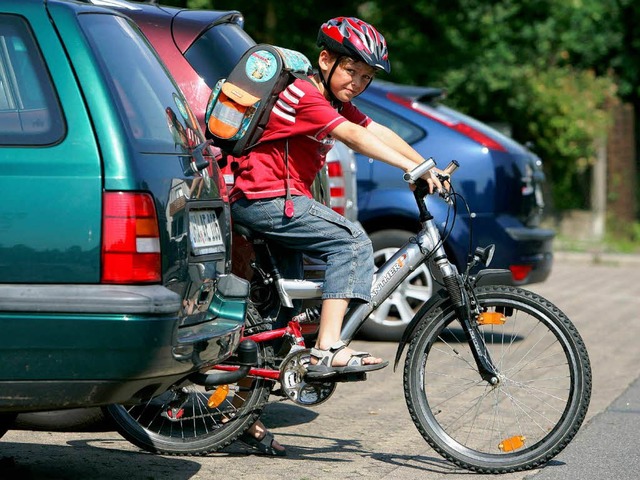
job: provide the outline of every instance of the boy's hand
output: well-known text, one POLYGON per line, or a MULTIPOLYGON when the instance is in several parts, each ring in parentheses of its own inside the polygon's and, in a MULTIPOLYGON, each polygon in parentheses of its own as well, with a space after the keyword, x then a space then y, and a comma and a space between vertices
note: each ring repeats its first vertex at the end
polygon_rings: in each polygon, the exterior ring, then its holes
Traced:
POLYGON ((440 192, 444 191, 448 192, 450 189, 449 175, 445 172, 437 168, 431 168, 422 178, 428 183, 429 187, 429 191, 431 194, 440 192))

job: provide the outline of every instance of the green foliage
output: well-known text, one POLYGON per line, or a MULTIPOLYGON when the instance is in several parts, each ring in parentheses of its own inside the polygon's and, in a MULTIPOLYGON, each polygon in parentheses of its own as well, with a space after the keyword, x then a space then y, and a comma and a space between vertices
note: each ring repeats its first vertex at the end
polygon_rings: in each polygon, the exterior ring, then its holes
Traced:
POLYGON ((605 244, 610 251, 625 253, 640 253, 640 222, 624 223, 613 217, 609 217, 607 223, 607 233, 604 240, 605 244))
POLYGON ((552 203, 556 209, 589 208, 590 167, 595 159, 595 145, 605 137, 609 123, 608 108, 616 98, 616 80, 605 56, 617 50, 621 38, 620 29, 613 25, 618 13, 612 1, 590 0, 505 0, 494 2, 475 0, 434 0, 427 2, 417 2, 407 16, 399 17, 401 6, 388 6, 380 26, 403 35, 397 40, 404 48, 392 60, 395 76, 402 82, 429 84, 446 88, 449 93, 448 103, 482 120, 510 123, 515 139, 523 143, 533 142, 543 161, 552 192, 552 203), (424 25, 422 36, 411 35, 411 22, 424 25), (422 57, 431 69, 421 68, 422 57), (392 18, 397 28, 385 25, 392 18))
POLYGON ((510 123, 516 141, 534 143, 544 163, 555 207, 561 209, 588 207, 589 165, 593 162, 595 145, 607 131, 607 108, 617 96, 636 105, 636 111, 640 113, 640 11, 635 0, 397 0, 392 2, 377 0, 344 0, 338 2, 255 0, 164 0, 159 3, 200 8, 240 10, 246 17, 245 29, 259 42, 268 42, 300 50, 313 61, 317 57, 316 36, 319 25, 329 18, 342 15, 353 15, 373 23, 389 41, 392 72, 389 81, 443 87, 449 92, 449 104, 481 120, 510 123))
POLYGON ((513 114, 520 113, 518 137, 537 139, 538 153, 544 158, 547 175, 552 183, 553 202, 557 209, 589 208, 590 167, 596 162, 596 146, 605 140, 610 123, 609 107, 615 100, 616 88, 613 81, 606 77, 596 77, 592 71, 577 71, 569 66, 538 71, 531 71, 524 81, 515 86, 516 94, 512 103, 513 114), (519 99, 525 100, 520 104, 514 103, 519 99))

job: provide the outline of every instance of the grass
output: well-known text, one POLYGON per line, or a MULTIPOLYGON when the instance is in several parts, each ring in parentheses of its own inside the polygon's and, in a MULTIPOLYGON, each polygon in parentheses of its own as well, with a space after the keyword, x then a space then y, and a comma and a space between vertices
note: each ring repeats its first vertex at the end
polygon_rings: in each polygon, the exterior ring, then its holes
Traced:
POLYGON ((574 252, 601 253, 632 254, 640 254, 640 222, 633 225, 637 232, 631 235, 607 231, 602 240, 591 239, 575 238, 565 234, 557 233, 554 243, 554 250, 574 252))

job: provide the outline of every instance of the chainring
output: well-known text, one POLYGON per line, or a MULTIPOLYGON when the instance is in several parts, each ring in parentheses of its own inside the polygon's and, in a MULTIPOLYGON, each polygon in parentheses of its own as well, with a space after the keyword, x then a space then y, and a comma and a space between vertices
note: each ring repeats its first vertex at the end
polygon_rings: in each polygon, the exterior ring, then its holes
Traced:
POLYGON ((280 368, 280 381, 282 390, 287 397, 297 404, 305 406, 316 405, 320 404, 327 400, 333 393, 336 387, 336 382, 307 382, 304 378, 307 370, 306 368, 310 361, 310 349, 300 349, 290 352, 282 362, 280 368))

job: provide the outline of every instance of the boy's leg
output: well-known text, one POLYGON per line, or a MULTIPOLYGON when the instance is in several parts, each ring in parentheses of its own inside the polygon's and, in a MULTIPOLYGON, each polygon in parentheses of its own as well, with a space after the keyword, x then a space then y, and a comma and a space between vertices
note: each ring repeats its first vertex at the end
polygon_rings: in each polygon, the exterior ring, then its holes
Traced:
MULTIPOLYGON (((343 319, 349 303, 349 299, 325 299, 322 303, 320 326, 315 348, 322 350, 328 350, 340 340, 340 335, 343 319)), ((332 362, 332 366, 344 366, 350 358, 354 352, 351 348, 344 348, 336 354, 332 362)), ((378 364, 382 362, 381 358, 370 356, 362 358, 363 365, 369 365, 378 364)))
MULTIPOLYGON (((232 205, 234 219, 245 225, 260 231, 265 236, 291 249, 309 253, 323 259, 326 263, 321 322, 316 348, 323 350, 325 354, 340 341, 340 332, 345 312, 351 299, 358 301, 369 301, 371 284, 374 268, 371 242, 364 231, 332 210, 306 197, 294 197, 295 213, 293 218, 283 217, 284 200, 280 198, 263 201, 252 202, 240 200, 232 205)), ((342 347, 332 349, 330 366, 339 367, 346 365, 356 351, 342 347)), ((362 365, 381 364, 381 359, 375 357, 359 355, 362 365)))

